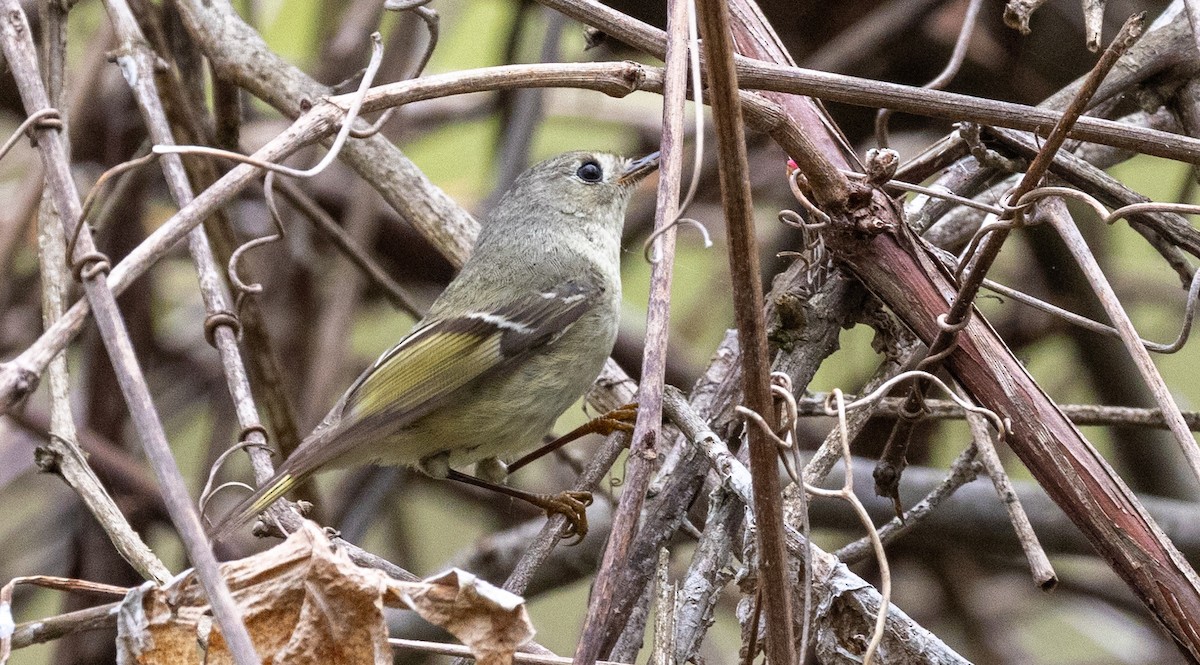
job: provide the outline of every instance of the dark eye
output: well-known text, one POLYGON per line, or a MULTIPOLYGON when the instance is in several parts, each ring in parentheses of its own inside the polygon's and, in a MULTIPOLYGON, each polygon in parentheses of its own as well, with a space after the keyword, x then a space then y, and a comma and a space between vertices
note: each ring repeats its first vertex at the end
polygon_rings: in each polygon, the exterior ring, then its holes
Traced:
POLYGON ((594 161, 587 161, 582 164, 577 171, 576 175, 585 182, 592 183, 600 182, 603 177, 603 172, 601 166, 594 161))

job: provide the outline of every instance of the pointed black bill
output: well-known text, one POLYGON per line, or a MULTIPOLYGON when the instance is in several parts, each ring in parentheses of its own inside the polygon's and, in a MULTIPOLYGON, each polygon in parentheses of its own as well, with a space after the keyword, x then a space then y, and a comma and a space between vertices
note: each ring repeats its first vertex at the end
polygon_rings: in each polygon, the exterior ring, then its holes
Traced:
POLYGON ((630 162, 624 171, 617 179, 617 182, 624 185, 631 185, 636 183, 651 173, 657 170, 659 166, 660 152, 656 151, 639 159, 630 162))

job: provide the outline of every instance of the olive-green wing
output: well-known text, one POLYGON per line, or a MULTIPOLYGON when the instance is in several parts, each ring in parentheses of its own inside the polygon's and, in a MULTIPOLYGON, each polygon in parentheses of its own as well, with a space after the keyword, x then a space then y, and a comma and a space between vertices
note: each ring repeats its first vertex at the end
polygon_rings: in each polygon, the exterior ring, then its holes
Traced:
POLYGON ((535 293, 488 311, 477 310, 457 317, 438 319, 421 324, 359 376, 331 416, 332 424, 311 434, 278 469, 277 475, 244 501, 213 530, 214 538, 220 538, 261 512, 319 468, 358 446, 406 427, 452 398, 457 391, 557 338, 595 304, 601 289, 571 282, 545 292, 535 293))

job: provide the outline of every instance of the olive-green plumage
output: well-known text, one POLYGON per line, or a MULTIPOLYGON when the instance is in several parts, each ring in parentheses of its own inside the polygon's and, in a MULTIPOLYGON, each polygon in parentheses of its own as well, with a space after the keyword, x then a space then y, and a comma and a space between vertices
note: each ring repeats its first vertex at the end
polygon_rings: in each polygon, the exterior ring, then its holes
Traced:
POLYGON ((519 177, 483 225, 471 257, 418 324, 359 377, 321 423, 280 466, 276 476, 238 506, 213 532, 219 538, 259 513, 308 476, 323 468, 373 464, 414 466, 435 477, 445 477, 450 469, 479 462, 478 471, 495 481, 500 462, 535 448, 560 414, 583 395, 597 377, 616 340, 620 298, 619 251, 624 215, 634 184, 657 166, 655 155, 635 162, 604 153, 572 152, 541 162, 519 177))

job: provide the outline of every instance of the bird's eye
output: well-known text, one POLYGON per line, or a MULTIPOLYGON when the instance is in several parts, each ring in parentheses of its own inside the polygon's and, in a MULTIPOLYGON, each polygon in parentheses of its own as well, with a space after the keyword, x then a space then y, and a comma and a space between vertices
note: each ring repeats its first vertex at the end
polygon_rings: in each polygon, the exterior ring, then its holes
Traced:
POLYGON ((600 165, 594 161, 586 161, 577 170, 576 175, 585 182, 592 183, 600 182, 603 177, 603 171, 600 165))

